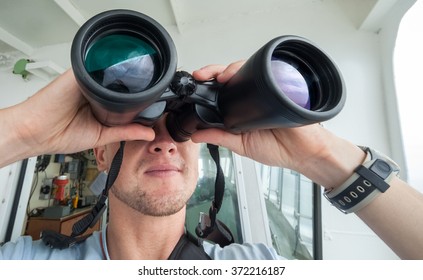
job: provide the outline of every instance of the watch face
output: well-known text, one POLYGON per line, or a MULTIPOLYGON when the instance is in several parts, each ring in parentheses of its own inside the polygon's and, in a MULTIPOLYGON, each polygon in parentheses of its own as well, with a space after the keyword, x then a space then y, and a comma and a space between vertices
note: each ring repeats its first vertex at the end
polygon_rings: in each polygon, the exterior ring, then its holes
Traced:
POLYGON ((370 152, 371 156, 372 156, 372 160, 376 161, 371 165, 369 169, 385 180, 391 173, 395 173, 398 174, 400 170, 400 169, 397 163, 387 156, 375 150, 368 148, 367 147, 365 151, 370 152))
POLYGON ((389 163, 381 159, 376 159, 376 161, 371 165, 369 169, 384 180, 393 172, 393 169, 389 163))

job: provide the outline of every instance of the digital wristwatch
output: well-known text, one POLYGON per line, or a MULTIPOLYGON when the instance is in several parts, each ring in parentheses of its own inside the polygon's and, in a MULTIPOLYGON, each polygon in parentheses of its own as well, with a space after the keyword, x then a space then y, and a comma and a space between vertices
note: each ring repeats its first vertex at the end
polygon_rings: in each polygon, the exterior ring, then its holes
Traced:
POLYGON ((346 214, 355 212, 367 205, 378 195, 385 192, 390 186, 389 184, 394 177, 399 175, 400 168, 393 160, 371 148, 359 146, 362 150, 366 152, 367 156, 364 162, 354 170, 354 174, 349 178, 338 188, 324 192, 324 196, 337 208, 342 212, 346 214))

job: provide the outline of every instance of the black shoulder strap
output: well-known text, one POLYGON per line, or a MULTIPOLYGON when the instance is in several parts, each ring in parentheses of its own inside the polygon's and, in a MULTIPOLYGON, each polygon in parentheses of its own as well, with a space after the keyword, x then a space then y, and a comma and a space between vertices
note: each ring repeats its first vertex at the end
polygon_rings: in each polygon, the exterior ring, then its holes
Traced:
POLYGON ((222 247, 226 246, 230 244, 234 243, 234 238, 231 232, 227 226, 222 222, 217 219, 217 215, 222 205, 224 196, 225 186, 224 173, 220 164, 219 147, 215 145, 211 144, 207 144, 207 147, 212 158, 215 163, 216 167, 215 192, 214 199, 211 206, 209 210, 209 214, 201 212, 200 215, 199 222, 195 230, 196 234, 201 238, 206 239, 218 244, 222 247))
POLYGON ((171 260, 211 260, 210 256, 205 252, 202 244, 202 240, 198 239, 193 236, 188 232, 182 236, 173 250, 168 259, 171 260))

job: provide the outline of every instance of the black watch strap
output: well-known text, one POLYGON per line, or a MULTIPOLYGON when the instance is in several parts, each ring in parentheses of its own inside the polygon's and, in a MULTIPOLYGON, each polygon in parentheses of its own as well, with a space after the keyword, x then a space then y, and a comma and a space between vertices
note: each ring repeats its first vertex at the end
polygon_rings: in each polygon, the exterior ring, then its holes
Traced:
POLYGON ((352 213, 362 208, 368 204, 378 195, 385 192, 389 187, 390 182, 394 176, 398 176, 400 169, 396 163, 393 160, 386 156, 381 154, 375 150, 367 147, 359 147, 368 154, 364 162, 356 168, 354 174, 339 187, 333 190, 327 191, 323 194, 334 206, 344 213, 352 213))

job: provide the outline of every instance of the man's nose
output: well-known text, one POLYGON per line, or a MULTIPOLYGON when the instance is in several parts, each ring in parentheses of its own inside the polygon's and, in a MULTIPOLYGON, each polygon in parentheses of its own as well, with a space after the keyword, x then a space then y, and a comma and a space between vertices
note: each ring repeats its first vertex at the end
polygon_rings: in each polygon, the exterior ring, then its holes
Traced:
POLYGON ((150 144, 149 151, 152 153, 167 153, 172 154, 176 152, 177 151, 177 147, 175 142, 171 136, 170 135, 166 127, 165 122, 165 118, 161 118, 156 124, 154 127, 155 134, 155 138, 150 144))

